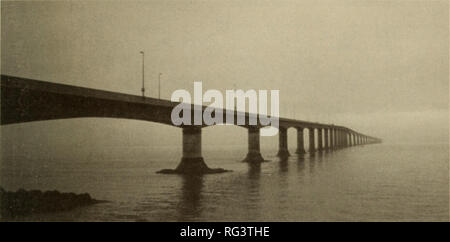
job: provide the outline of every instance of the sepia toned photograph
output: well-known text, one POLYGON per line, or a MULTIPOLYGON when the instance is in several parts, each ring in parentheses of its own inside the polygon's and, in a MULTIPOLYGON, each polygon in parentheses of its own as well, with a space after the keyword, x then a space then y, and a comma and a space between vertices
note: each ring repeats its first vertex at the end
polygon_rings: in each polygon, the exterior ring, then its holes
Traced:
MULTIPOLYGON (((1 80, 0 221, 7 222, 399 222, 449 222, 449 1, 444 0, 70 0, 1 0, 1 80)), ((227 227, 223 230, 182 228, 176 236, 206 238, 254 236, 270 237, 270 225, 238 231, 227 227)))

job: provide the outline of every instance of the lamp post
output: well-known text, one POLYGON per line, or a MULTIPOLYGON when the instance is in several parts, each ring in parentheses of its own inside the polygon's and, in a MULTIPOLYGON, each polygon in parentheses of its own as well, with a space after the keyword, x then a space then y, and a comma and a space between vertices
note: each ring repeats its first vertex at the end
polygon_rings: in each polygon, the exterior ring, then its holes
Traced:
POLYGON ((145 98, 145 90, 144 79, 145 81, 144 77, 145 79, 144 72, 144 64, 145 58, 144 51, 140 51, 140 54, 142 54, 142 86, 141 90, 142 94, 142 97, 145 98))
MULTIPOLYGON (((237 99, 235 96, 233 101, 234 105, 234 113, 235 111, 237 115, 237 99)), ((236 85, 237 84, 233 83, 233 88, 234 90, 232 91, 236 92, 236 85)))
POLYGON ((162 73, 159 73, 158 80, 158 99, 160 99, 160 81, 162 73))

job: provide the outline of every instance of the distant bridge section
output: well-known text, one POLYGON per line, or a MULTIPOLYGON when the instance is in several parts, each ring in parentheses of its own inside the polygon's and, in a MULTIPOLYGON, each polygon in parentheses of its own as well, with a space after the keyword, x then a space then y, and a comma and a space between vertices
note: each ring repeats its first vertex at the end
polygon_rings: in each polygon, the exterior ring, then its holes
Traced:
MULTIPOLYGON (((181 128, 183 132, 183 155, 180 165, 174 170, 162 170, 166 173, 209 173, 222 172, 222 169, 212 169, 207 167, 203 160, 201 152, 201 129, 207 125, 193 126, 189 125, 175 126, 171 120, 172 109, 180 103, 171 101, 106 91, 29 79, 5 75, 1 75, 1 125, 37 121, 89 117, 100 117, 130 119, 140 120, 159 123, 181 128)), ((279 117, 279 147, 278 156, 285 157, 290 155, 287 148, 287 128, 293 128, 297 130, 297 154, 305 154, 303 134, 304 129, 309 129, 309 154, 318 152, 357 145, 379 143, 380 139, 360 133, 346 127, 284 118, 279 117), (315 130, 317 130, 318 146, 315 145, 315 130)), ((238 116, 245 116, 246 125, 239 125, 248 129, 248 153, 244 161, 249 162, 260 162, 264 160, 260 152, 260 129, 265 125, 248 125, 248 120, 251 114, 240 112, 234 112, 235 123, 238 116)), ((226 109, 223 113, 225 121, 226 109)), ((203 111, 206 106, 202 106, 203 111)))

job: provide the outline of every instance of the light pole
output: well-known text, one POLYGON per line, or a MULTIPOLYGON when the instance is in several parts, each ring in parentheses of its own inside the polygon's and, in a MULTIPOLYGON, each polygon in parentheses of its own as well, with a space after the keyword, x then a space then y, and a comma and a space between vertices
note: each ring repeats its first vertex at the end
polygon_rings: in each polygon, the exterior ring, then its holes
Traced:
POLYGON ((144 64, 145 58, 144 51, 140 51, 140 54, 142 54, 142 86, 141 90, 142 94, 142 97, 145 98, 145 90, 144 79, 145 81, 144 77, 145 79, 144 72, 144 64))
MULTIPOLYGON (((237 115, 237 99, 235 96, 233 101, 234 105, 234 113, 235 111, 237 115)), ((232 91, 236 92, 236 85, 237 84, 233 83, 233 88, 234 90, 232 91)))
POLYGON ((162 73, 159 73, 158 80, 158 99, 160 99, 160 80, 162 73))

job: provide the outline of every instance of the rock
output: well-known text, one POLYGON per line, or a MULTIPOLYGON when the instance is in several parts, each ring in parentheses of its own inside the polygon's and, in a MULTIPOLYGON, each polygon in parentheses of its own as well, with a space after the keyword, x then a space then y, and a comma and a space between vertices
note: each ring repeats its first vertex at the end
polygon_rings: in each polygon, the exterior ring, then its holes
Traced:
POLYGON ((98 200, 92 199, 88 193, 79 194, 71 193, 62 193, 56 190, 43 192, 38 190, 33 190, 27 191, 23 189, 13 192, 6 191, 0 187, 0 220, 37 213, 43 213, 65 211, 76 208, 77 207, 86 206, 102 202, 98 200))

